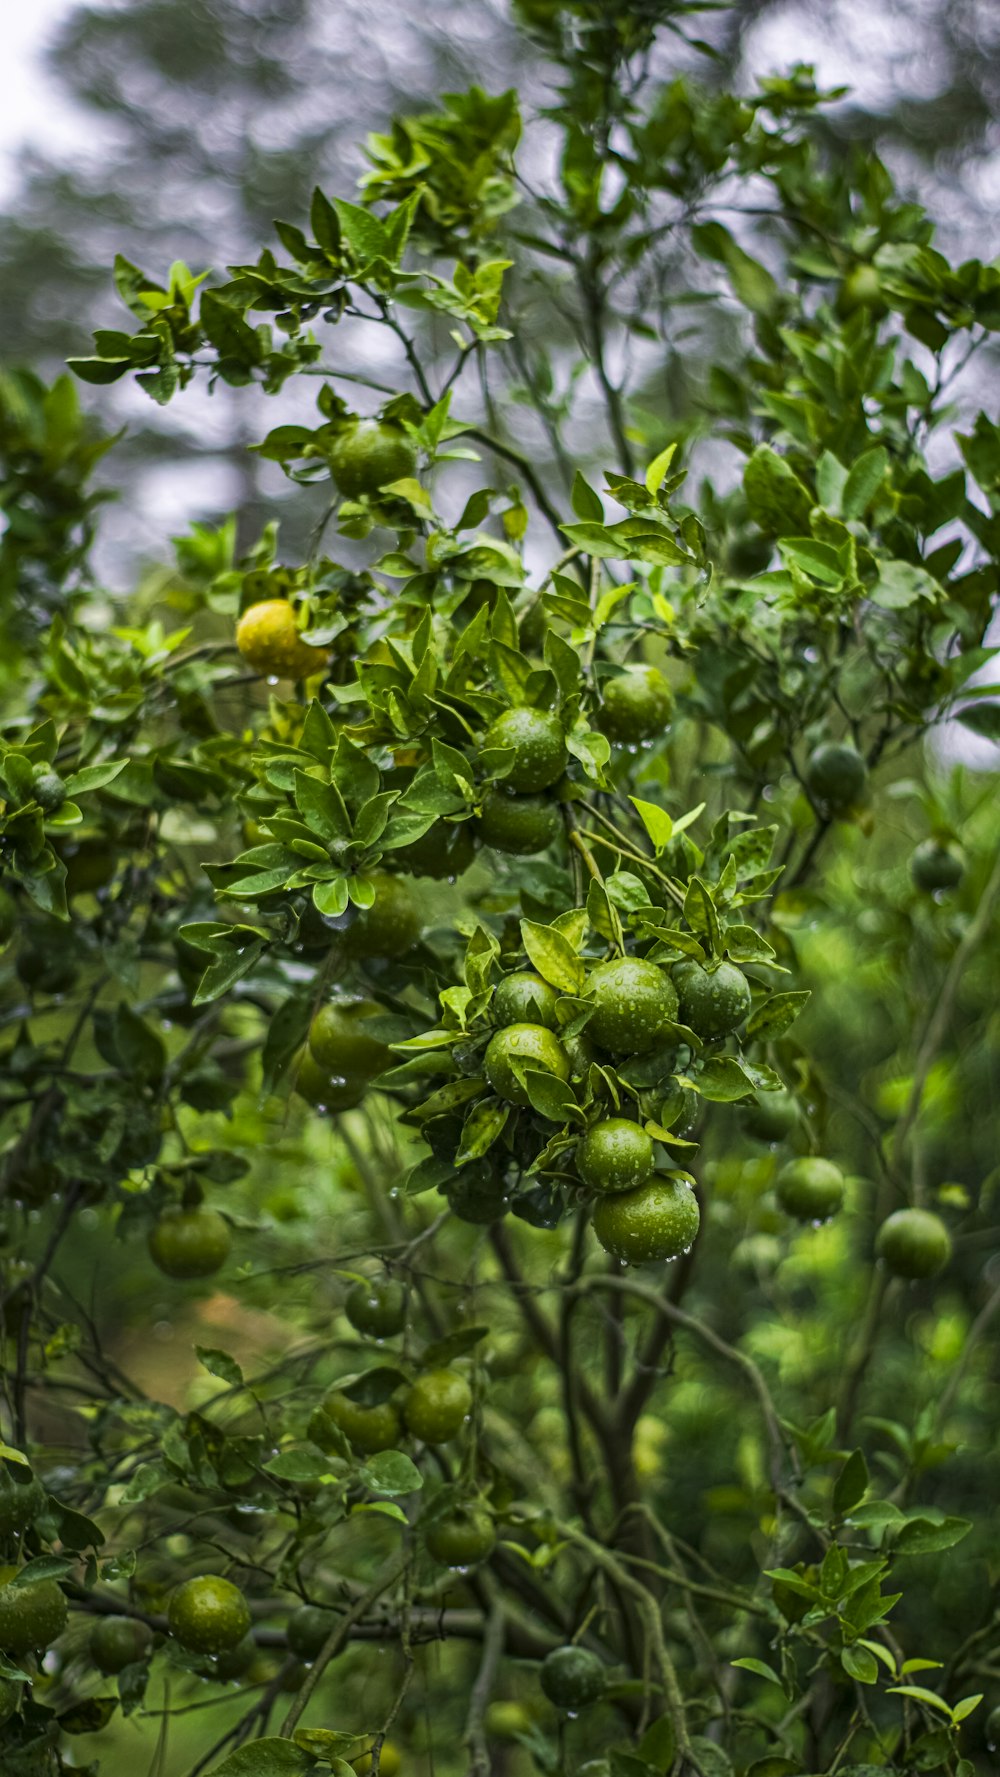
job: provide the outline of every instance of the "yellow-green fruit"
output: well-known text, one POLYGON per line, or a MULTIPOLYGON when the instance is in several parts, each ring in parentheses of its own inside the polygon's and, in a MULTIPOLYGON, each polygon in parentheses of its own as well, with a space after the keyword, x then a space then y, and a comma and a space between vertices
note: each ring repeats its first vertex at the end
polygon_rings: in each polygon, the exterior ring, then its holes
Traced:
POLYGON ((722 962, 713 970, 707 969, 694 959, 687 959, 673 968, 672 979, 678 994, 678 1019, 705 1040, 719 1038, 735 1030, 743 1021, 750 1009, 751 1001, 750 987, 741 970, 730 963, 722 962))
POLYGON ((830 1161, 814 1156, 802 1156, 787 1163, 778 1174, 775 1185, 778 1202, 788 1215, 804 1222, 817 1223, 825 1221, 841 1208, 845 1191, 845 1182, 841 1170, 830 1161))
MULTIPOLYGON (((403 1764, 402 1754, 393 1742, 386 1740, 382 1744, 379 1760, 379 1777, 399 1777, 403 1764)), ((352 1767, 359 1777, 369 1777, 374 1761, 370 1750, 363 1753, 351 1761, 352 1767)))
POLYGON ((65 1629, 68 1615, 66 1598, 55 1580, 44 1579, 22 1586, 11 1584, 18 1570, 9 1566, 0 1570, 0 1651, 15 1658, 47 1649, 65 1629))
POLYGON ((246 1600, 237 1586, 220 1576, 206 1575, 189 1579, 176 1588, 170 1599, 168 1610, 169 1627, 176 1640, 189 1651, 217 1655, 234 1648, 250 1630, 251 1619, 246 1600))
POLYGON ((423 1442, 432 1445, 442 1443, 453 1437, 463 1425, 472 1407, 472 1392, 465 1378, 456 1372, 446 1369, 437 1369, 419 1376, 408 1393, 404 1405, 404 1415, 409 1431, 423 1442))
POLYGON ((496 1023, 501 1026, 525 1023, 544 1026, 554 1031, 559 1027, 556 1009, 559 997, 558 992, 538 974, 522 970, 507 976, 497 985, 492 1008, 496 1023))
POLYGON ((491 1514, 480 1506, 461 1506, 428 1524, 425 1534, 425 1543, 432 1558, 446 1568, 468 1569, 488 1558, 496 1543, 496 1531, 491 1514))
POLYGON ((273 678, 297 680, 316 674, 324 666, 326 657, 322 650, 310 647, 302 639, 292 606, 285 599, 269 599, 251 605, 239 619, 235 637, 238 650, 249 666, 260 675, 273 678))
POLYGON ((493 1740, 504 1742, 516 1741, 520 1735, 530 1733, 534 1725, 533 1719, 528 1709, 521 1703, 511 1700, 495 1700, 487 1706, 484 1717, 484 1726, 488 1737, 493 1740))
POLYGON ((418 900, 411 884, 405 877, 380 870, 371 873, 368 879, 375 891, 375 899, 371 907, 357 910, 354 918, 341 937, 342 947, 349 956, 360 959, 379 958, 398 959, 413 947, 419 936, 422 924, 418 900))
POLYGON ((335 1426, 355 1448, 364 1454, 371 1454, 396 1447, 402 1434, 402 1425, 398 1411, 390 1399, 367 1407, 341 1391, 335 1390, 329 1393, 312 1415, 309 1422, 309 1436, 322 1450, 336 1449, 336 1441, 330 1437, 330 1425, 335 1426))
POLYGON ((64 779, 55 771, 47 768, 39 772, 34 779, 32 790, 34 798, 46 813, 54 813, 61 807, 66 798, 66 785, 64 779))
POLYGON ((203 1278, 217 1272, 225 1262, 231 1247, 231 1231, 228 1223, 218 1212, 202 1206, 189 1209, 180 1208, 166 1211, 153 1226, 148 1237, 149 1251, 157 1267, 169 1277, 180 1280, 203 1278))
POLYGON ((876 1243, 876 1252, 893 1274, 912 1280, 924 1279, 935 1275, 945 1267, 951 1257, 952 1247, 951 1237, 943 1221, 934 1213, 917 1208, 905 1208, 892 1213, 880 1228, 876 1243))
POLYGON ((346 498, 375 497, 386 484, 413 477, 417 464, 417 451, 407 434, 398 425, 363 419, 348 426, 336 435, 330 450, 330 468, 337 487, 346 498))
POLYGON ((376 1338, 392 1337, 400 1333, 405 1326, 407 1310, 407 1294, 403 1284, 391 1278, 354 1283, 345 1298, 345 1313, 350 1323, 357 1331, 376 1338))
POLYGON ((118 1674, 128 1665, 145 1659, 152 1645, 153 1635, 147 1624, 138 1619, 119 1616, 110 1616, 97 1620, 90 1637, 90 1652, 96 1668, 106 1676, 118 1674))
POLYGON ((672 696, 669 685, 663 674, 653 666, 637 664, 628 666, 618 676, 606 679, 602 686, 602 702, 597 718, 600 729, 611 740, 620 744, 636 744, 660 735, 668 724, 672 709, 672 696))
POLYGON ((367 1078, 332 1076, 316 1062, 306 1044, 293 1058, 290 1073, 290 1078, 294 1091, 316 1109, 334 1113, 353 1108, 360 1103, 370 1083, 367 1078))
POLYGON ((530 1106, 530 1098, 516 1071, 515 1063, 529 1071, 539 1071, 550 1074, 563 1081, 568 1080, 570 1069, 569 1059, 555 1035, 543 1025, 523 1023, 507 1026, 495 1033, 485 1052, 484 1071, 491 1088, 506 1102, 522 1107, 530 1106))
POLYGON ((0 1471, 0 1536, 8 1536, 13 1533, 20 1533, 32 1523, 42 1510, 45 1503, 46 1496, 44 1487, 34 1478, 19 1482, 10 1477, 6 1471, 0 1471))
POLYGON ((310 1023, 307 1041, 312 1058, 328 1077, 368 1080, 385 1070, 391 1059, 387 1045, 371 1035, 366 1028, 367 1021, 381 1013, 381 1008, 372 1001, 332 1002, 320 1008, 310 1023))
POLYGON ((593 1215, 594 1231, 601 1245, 613 1256, 632 1264, 672 1260, 690 1250, 701 1223, 698 1202, 690 1186, 677 1178, 655 1176, 631 1191, 603 1196, 597 1203, 593 1215))
POLYGON ((676 1021, 678 1006, 677 992, 668 976, 654 964, 642 959, 626 957, 599 964, 591 970, 586 988, 595 1008, 587 1026, 587 1034, 601 1047, 614 1053, 647 1054, 659 1045, 669 1025, 676 1021))
POLYGON ((607 1118, 590 1129, 577 1146, 576 1155, 577 1168, 585 1184, 592 1190, 603 1193, 631 1190, 644 1183, 652 1172, 654 1156, 653 1140, 640 1125, 624 1118, 607 1118))
POLYGON ((836 310, 845 319, 862 307, 877 312, 886 312, 886 304, 882 293, 879 273, 873 265, 859 262, 848 271, 841 284, 836 297, 836 310))
POLYGON ((478 837, 483 844, 510 855, 527 856, 542 852, 552 844, 563 828, 558 806, 543 795, 517 795, 500 786, 486 792, 477 826, 478 837))
POLYGON ((533 793, 547 789, 564 774, 568 756, 562 725, 554 712, 516 706, 498 716, 484 734, 483 749, 513 750, 513 761, 503 781, 509 788, 521 793, 533 793))

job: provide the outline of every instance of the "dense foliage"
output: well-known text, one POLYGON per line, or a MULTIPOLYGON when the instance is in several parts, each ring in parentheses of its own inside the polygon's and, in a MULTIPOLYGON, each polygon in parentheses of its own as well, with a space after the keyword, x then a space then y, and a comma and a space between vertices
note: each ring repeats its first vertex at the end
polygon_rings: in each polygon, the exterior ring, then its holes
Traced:
POLYGON ((0 742, 0 979, 3 983, 0 1736, 5 1777, 148 1768, 162 1776, 401 1771, 782 1776, 985 1768, 996 1691, 994 1151, 997 840, 993 777, 942 765, 942 724, 1000 738, 986 667, 1000 551, 1000 429, 985 410, 957 420, 949 398, 1000 322, 1000 269, 974 259, 952 267, 877 159, 826 154, 813 75, 801 66, 739 96, 650 72, 657 33, 699 44, 691 5, 520 0, 516 17, 553 81, 544 117, 475 87, 373 135, 361 193, 326 195, 229 274, 115 266, 126 318, 71 367, 91 385, 132 379, 159 404, 200 386, 256 417, 260 392, 274 402, 253 449, 316 502, 309 552, 290 559, 272 522, 242 555, 232 522, 177 538, 175 559, 122 598, 94 581, 92 469, 109 445, 81 417, 73 381, 8 371, 0 384, 0 608, 7 707, 0 742), (598 408, 612 444, 602 486, 573 467, 598 408), (688 337, 712 368, 670 413, 688 337), (568 500, 524 439, 570 471, 568 500))

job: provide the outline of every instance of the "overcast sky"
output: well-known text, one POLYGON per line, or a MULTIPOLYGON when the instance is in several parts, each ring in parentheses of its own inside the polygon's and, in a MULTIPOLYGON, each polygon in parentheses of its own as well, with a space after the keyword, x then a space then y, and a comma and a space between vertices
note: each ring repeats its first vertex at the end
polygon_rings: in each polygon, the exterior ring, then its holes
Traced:
POLYGON ((4 9, 4 101, 0 111, 0 203, 8 199, 16 183, 18 158, 25 141, 44 142, 50 145, 79 138, 80 125, 71 117, 61 96, 56 96, 45 75, 42 60, 44 48, 60 19, 72 10, 73 0, 25 0, 20 5, 13 2, 4 9))

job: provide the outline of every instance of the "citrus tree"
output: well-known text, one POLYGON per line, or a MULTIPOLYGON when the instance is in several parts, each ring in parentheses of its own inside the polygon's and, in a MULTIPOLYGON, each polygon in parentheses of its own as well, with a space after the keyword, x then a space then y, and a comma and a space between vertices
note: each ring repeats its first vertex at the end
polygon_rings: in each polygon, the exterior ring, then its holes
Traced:
POLYGON ((993 1454, 997 1432, 995 1147, 997 822, 993 778, 946 766, 934 731, 955 716, 972 738, 1000 735, 986 664, 1000 540, 1000 432, 986 411, 955 412, 1000 325, 1000 271, 975 259, 953 268, 877 159, 825 155, 821 93, 803 66, 737 96, 720 90, 688 4, 522 1, 517 17, 552 73, 550 107, 522 120, 515 95, 469 90, 372 138, 361 194, 327 195, 229 275, 115 265, 127 319, 71 367, 87 383, 134 378, 159 403, 197 387, 275 418, 253 448, 315 499, 308 549, 201 524, 128 596, 109 594, 90 567, 101 455, 70 381, 8 371, 0 387, 5 717, 0 748, 3 973, 0 1732, 5 1777, 148 1770, 159 1777, 574 1772, 593 1777, 942 1771, 970 1777, 1000 1725, 993 1454))

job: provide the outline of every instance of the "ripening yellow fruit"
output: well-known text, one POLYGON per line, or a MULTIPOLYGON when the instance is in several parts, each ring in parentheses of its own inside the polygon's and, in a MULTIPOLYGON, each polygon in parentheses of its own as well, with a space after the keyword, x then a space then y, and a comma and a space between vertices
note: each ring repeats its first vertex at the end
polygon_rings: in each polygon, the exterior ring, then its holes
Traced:
POLYGON ((235 640, 240 653, 250 666, 262 676, 296 680, 305 678, 320 670, 324 662, 324 653, 304 643, 297 625, 293 607, 285 599, 269 599, 251 605, 238 622, 235 640))

